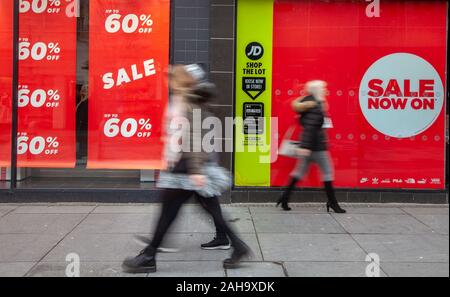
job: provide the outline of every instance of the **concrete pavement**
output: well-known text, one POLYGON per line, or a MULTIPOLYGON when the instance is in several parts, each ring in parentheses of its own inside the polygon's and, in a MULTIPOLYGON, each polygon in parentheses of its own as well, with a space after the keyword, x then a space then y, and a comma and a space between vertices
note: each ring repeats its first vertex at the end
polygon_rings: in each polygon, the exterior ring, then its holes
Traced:
MULTIPOLYGON (((224 211, 231 223, 253 250, 254 256, 246 261, 239 270, 226 270, 222 269, 222 260, 229 256, 229 251, 202 251, 198 245, 213 238, 213 224, 197 205, 186 205, 176 223, 171 229, 164 246, 181 248, 178 253, 158 254, 158 272, 150 275, 136 275, 140 277, 175 277, 196 276, 263 277, 366 276, 366 269, 370 264, 373 271, 380 270, 380 276, 449 276, 449 205, 414 205, 358 204, 344 205, 349 212, 343 215, 327 214, 321 204, 294 204, 294 211, 287 213, 275 208, 272 204, 224 205, 224 211), (369 253, 373 259, 379 257, 380 266, 366 261, 369 253)), ((67 255, 76 254, 80 259, 81 277, 118 276, 132 276, 121 272, 121 263, 124 258, 138 253, 143 247, 132 238, 134 234, 146 235, 153 230, 159 211, 159 205, 117 204, 0 204, 0 276, 65 276, 67 255)))

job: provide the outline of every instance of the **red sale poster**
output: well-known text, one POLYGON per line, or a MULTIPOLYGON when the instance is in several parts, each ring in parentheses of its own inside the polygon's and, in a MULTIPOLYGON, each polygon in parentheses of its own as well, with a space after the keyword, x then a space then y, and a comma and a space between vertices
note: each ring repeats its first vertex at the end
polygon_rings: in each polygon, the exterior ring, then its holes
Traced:
POLYGON ((163 129, 163 117, 168 99, 168 89, 166 76, 169 60, 169 38, 170 0, 143 0, 139 1, 117 0, 99 0, 90 2, 89 118, 89 127, 88 168, 123 169, 160 169, 164 167, 162 155, 164 146, 162 141, 163 129))
MULTIPOLYGON (((445 167, 445 91, 447 19, 447 1, 385 1, 381 3, 381 17, 367 17, 366 12, 367 3, 363 1, 297 1, 277 0, 274 7, 273 107, 273 116, 278 117, 281 137, 297 122, 289 104, 294 98, 302 95, 301 90, 306 81, 319 79, 328 82, 330 110, 334 128, 328 130, 331 154, 335 165, 336 185, 343 188, 384 188, 443 189, 445 185, 444 177, 445 167)), ((296 160, 281 157, 272 165, 271 179, 274 186, 285 186, 296 160)), ((320 186, 320 173, 314 167, 302 186, 320 186)))
POLYGON ((13 42, 13 2, 8 0, 1 0, 0 3, 0 82, 0 167, 9 167, 11 160, 11 131, 12 109, 12 78, 13 42))
POLYGON ((72 13, 76 1, 37 1, 23 0, 20 6, 19 61, 19 70, 18 131, 18 167, 73 168, 75 164, 76 141, 75 136, 76 80, 76 19, 72 13))

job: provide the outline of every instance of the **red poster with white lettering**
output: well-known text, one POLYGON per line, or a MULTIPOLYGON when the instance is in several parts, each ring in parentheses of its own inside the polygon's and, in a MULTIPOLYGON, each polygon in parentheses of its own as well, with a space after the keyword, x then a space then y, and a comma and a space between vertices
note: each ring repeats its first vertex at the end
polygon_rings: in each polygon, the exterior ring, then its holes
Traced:
MULTIPOLYGON (((447 19, 447 1, 386 1, 381 3, 381 17, 367 17, 366 12, 367 3, 363 1, 297 1, 277 0, 275 4, 274 22, 273 95, 273 116, 279 117, 280 135, 284 135, 291 125, 296 125, 295 114, 291 111, 290 102, 301 94, 302 84, 310 80, 320 79, 328 82, 330 113, 334 127, 328 130, 331 154, 335 165, 336 186, 348 188, 384 188, 443 189, 445 185, 445 91, 447 19)), ((296 160, 281 157, 272 167, 272 186, 285 185, 296 160)), ((320 186, 320 173, 314 167, 302 186, 320 186)))
MULTIPOLYGON (((0 167, 10 167, 11 159, 11 131, 12 109, 12 92, 13 42, 13 1, 5 0, 0 0, 0 83, 0 167)), ((0 175, 0 181, 2 178, 0 175)))
POLYGON ((75 166, 76 140, 75 136, 76 92, 76 18, 73 13, 75 1, 26 1, 21 1, 20 12, 19 61, 18 144, 18 167, 71 168, 75 166))
POLYGON ((164 169, 163 152, 163 120, 168 98, 167 74, 169 59, 169 38, 170 0, 144 0, 138 1, 116 0, 99 0, 90 2, 89 117, 89 129, 88 168, 123 169, 164 169))

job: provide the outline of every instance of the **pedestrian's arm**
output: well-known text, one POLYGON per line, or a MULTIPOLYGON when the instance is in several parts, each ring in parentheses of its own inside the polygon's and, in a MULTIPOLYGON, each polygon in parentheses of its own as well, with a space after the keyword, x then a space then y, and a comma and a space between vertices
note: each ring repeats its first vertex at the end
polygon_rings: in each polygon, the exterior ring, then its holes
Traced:
POLYGON ((297 99, 292 102, 292 108, 295 112, 300 113, 305 112, 317 106, 317 103, 314 101, 304 101, 303 98, 299 98, 301 99, 297 99))

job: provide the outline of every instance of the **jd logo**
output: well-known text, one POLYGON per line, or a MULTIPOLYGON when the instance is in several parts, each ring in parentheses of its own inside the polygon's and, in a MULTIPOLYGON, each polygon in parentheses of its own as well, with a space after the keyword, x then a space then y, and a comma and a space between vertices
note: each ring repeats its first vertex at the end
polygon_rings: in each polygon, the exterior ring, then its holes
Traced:
POLYGON ((262 45, 260 43, 256 42, 251 42, 253 43, 248 44, 246 48, 246 55, 249 59, 253 60, 257 60, 261 59, 264 53, 264 49, 262 45))

